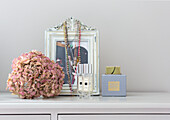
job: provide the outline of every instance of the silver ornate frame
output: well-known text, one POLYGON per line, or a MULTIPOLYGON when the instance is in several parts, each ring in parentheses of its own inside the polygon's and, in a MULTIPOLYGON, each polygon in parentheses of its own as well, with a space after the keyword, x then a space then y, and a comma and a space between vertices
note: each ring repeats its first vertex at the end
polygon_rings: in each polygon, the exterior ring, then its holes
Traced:
MULTIPOLYGON (((74 38, 76 34, 77 26, 78 21, 81 25, 81 33, 82 41, 87 42, 90 46, 90 52, 88 62, 92 64, 94 69, 93 70, 94 75, 93 76, 94 82, 94 86, 93 95, 98 95, 100 94, 99 75, 99 33, 97 29, 95 28, 89 27, 78 20, 72 17, 67 19, 64 22, 58 25, 48 29, 45 32, 45 52, 46 56, 50 58, 52 60, 56 61, 56 41, 62 40, 64 39, 63 24, 65 22, 67 22, 68 36, 68 40, 74 38)), ((71 92, 68 84, 64 84, 63 87, 63 89, 61 91, 61 95, 77 95, 77 93, 75 92, 71 92)), ((77 88, 77 84, 76 84, 72 86, 74 90, 75 89, 77 88)))

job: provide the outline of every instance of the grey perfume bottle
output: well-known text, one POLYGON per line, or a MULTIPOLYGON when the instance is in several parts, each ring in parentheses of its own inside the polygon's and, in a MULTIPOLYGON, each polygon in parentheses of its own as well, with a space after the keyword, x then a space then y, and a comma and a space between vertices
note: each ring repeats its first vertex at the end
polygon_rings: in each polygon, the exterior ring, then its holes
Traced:
POLYGON ((78 67, 78 75, 77 73, 78 79, 77 78, 78 82, 78 94, 80 98, 87 98, 91 96, 93 91, 93 86, 92 71, 92 65, 90 64, 79 64, 78 67))

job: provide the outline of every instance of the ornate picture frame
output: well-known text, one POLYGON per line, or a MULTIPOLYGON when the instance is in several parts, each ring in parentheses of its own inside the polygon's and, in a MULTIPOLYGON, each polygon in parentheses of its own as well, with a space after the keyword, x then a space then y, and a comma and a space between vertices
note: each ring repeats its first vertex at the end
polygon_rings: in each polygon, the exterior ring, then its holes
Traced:
MULTIPOLYGON (((59 62, 66 74, 66 58, 65 43, 69 45, 68 50, 71 53, 68 53, 70 58, 68 58, 74 60, 74 55, 78 53, 78 45, 80 45, 80 52, 82 65, 84 63, 92 64, 93 70, 93 76, 94 84, 93 95, 98 95, 100 94, 99 77, 99 33, 97 29, 85 25, 78 20, 71 17, 71 18, 66 19, 66 21, 65 21, 59 25, 52 27, 45 31, 45 55, 56 62, 59 62), (64 42, 65 38, 64 25, 67 24, 66 28, 67 28, 68 43, 64 42), (81 38, 80 44, 77 40, 79 39, 81 38)), ((70 79, 73 81, 71 82, 72 88, 72 92, 70 89, 69 85, 68 80, 67 80, 69 76, 65 74, 64 84, 62 89, 61 91, 61 95, 77 95, 76 88, 77 90, 77 80, 75 79, 70 75, 70 79)), ((74 72, 69 70, 70 74, 74 72)), ((71 65, 74 61, 70 63, 71 65)), ((73 66, 72 70, 75 67, 73 66)))

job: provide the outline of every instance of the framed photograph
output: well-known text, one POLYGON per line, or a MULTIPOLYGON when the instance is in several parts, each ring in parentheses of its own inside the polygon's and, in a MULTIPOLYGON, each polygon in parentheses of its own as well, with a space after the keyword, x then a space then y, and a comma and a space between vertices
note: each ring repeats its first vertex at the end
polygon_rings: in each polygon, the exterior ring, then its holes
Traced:
POLYGON ((77 77, 75 77, 76 73, 76 68, 78 61, 80 62, 81 59, 81 64, 92 64, 93 70, 93 95, 98 95, 100 94, 99 89, 99 41, 99 35, 98 31, 94 28, 89 27, 80 22, 80 21, 73 18, 68 18, 68 19, 59 25, 48 29, 45 33, 45 54, 52 60, 59 63, 65 73, 64 84, 61 93, 61 95, 77 95, 77 77), (71 85, 72 89, 71 91, 69 85, 70 83, 71 85), (67 42, 65 39, 67 35, 67 42), (67 31, 64 31, 66 27, 67 31), (63 25, 67 24, 67 26, 63 25), (77 56, 79 56, 79 60, 78 57, 77 56), (68 60, 69 62, 66 61, 68 60))

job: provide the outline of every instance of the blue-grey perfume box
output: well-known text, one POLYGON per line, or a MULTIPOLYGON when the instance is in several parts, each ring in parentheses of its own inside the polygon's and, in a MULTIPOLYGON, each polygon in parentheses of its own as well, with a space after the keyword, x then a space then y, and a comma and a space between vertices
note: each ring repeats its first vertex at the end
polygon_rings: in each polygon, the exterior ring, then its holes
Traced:
POLYGON ((126 95, 126 75, 112 75, 108 74, 110 75, 103 74, 102 77, 102 96, 110 96, 125 97, 126 95))

